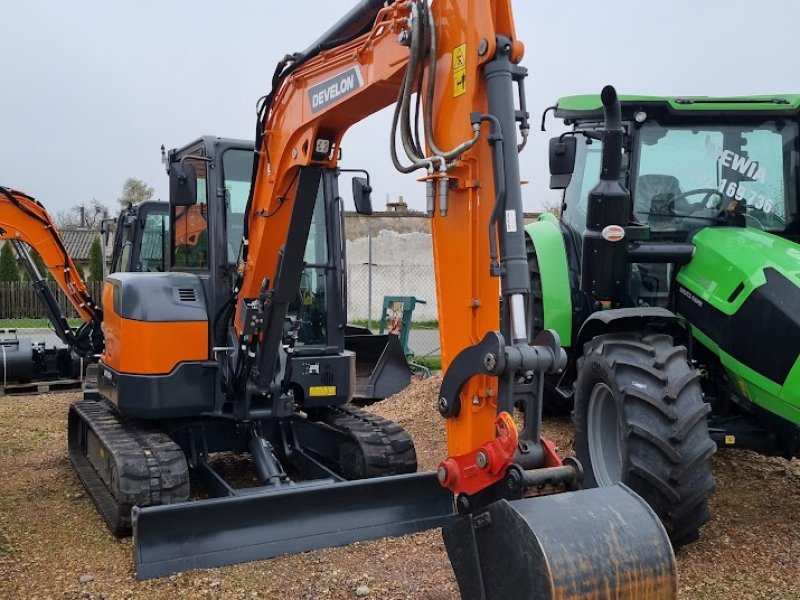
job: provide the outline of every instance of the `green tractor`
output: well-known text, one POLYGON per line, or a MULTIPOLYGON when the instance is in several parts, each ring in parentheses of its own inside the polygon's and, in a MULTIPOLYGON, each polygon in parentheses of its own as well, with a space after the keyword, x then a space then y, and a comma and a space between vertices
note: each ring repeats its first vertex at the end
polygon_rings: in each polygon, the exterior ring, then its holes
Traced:
POLYGON ((572 406, 576 455, 584 467, 585 486, 604 486, 622 481, 642 496, 660 516, 676 547, 694 541, 709 516, 707 500, 715 487, 709 459, 717 447, 747 448, 765 454, 792 457, 800 454, 800 220, 798 216, 798 188, 800 184, 800 96, 729 98, 672 98, 621 96, 610 85, 599 95, 564 97, 552 110, 571 130, 550 140, 550 188, 564 190, 560 220, 548 213, 527 227, 532 294, 528 309, 531 330, 555 329, 571 358, 564 372, 545 382, 545 404, 552 412, 572 406))

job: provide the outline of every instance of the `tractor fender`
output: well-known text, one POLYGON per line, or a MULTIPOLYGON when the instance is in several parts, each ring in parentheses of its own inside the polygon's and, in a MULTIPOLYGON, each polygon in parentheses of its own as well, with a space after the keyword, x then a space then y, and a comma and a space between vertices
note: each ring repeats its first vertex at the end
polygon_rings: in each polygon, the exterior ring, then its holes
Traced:
POLYGON ((525 226, 525 231, 532 241, 541 281, 544 327, 556 331, 563 345, 569 346, 572 335, 572 300, 565 243, 563 234, 555 217, 549 213, 544 213, 538 220, 525 226))
POLYGON ((671 335, 679 342, 691 342, 686 330, 681 324, 685 321, 667 309, 659 307, 634 307, 603 310, 591 314, 582 325, 577 336, 573 350, 570 354, 568 363, 558 385, 563 393, 572 393, 572 386, 577 376, 577 361, 581 355, 584 344, 599 335, 627 331, 639 331, 647 328, 671 335))

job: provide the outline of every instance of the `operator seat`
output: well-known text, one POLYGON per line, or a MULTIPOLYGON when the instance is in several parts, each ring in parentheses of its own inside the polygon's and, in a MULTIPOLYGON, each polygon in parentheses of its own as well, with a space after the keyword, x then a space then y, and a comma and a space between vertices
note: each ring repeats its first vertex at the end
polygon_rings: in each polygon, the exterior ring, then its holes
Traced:
POLYGON ((655 228, 664 228, 670 223, 676 214, 685 214, 680 207, 674 206, 673 199, 681 194, 679 181, 675 176, 658 174, 649 174, 638 177, 635 193, 635 205, 634 210, 637 215, 645 216, 645 221, 650 223, 655 228))

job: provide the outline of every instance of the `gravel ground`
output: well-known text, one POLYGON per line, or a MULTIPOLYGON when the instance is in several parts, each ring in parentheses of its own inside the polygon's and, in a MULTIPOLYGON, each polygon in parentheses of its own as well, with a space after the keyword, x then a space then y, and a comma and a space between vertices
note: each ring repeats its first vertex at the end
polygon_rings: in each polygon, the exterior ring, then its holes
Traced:
MULTIPOLYGON (((137 582, 133 571, 130 540, 117 540, 109 534, 70 467, 66 454, 66 416, 68 404, 79 396, 73 393, 0 398, 0 598, 144 598, 248 598, 327 599, 350 598, 443 600, 457 598, 457 589, 438 531, 320 551, 255 563, 183 574, 155 581, 137 582)), ((800 462, 761 457, 745 451, 726 451, 713 459, 719 489, 712 502, 713 520, 704 530, 701 541, 678 553, 681 599, 800 598, 800 573, 795 564, 800 552, 800 535, 793 519, 800 502, 800 462)), ((443 425, 434 408, 439 378, 415 383, 401 397, 373 409, 405 425, 415 440, 422 469, 433 469, 444 454, 443 425)), ((571 431, 568 421, 548 421, 544 430, 564 453, 571 448, 571 431)))

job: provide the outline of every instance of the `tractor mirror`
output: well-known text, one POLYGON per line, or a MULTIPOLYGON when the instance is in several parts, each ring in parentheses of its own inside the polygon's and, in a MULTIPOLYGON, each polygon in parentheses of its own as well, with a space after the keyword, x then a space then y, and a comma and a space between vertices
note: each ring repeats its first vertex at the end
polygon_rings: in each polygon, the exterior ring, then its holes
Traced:
POLYGON ((194 165, 185 161, 180 161, 171 164, 169 176, 170 180, 170 203, 175 206, 194 206, 197 202, 197 174, 194 165))
POLYGON ((372 189, 367 178, 359 177, 353 177, 352 182, 353 196, 356 212, 361 215, 371 215, 373 212, 371 201, 371 193, 372 189))
POLYGON ((564 189, 569 185, 574 169, 575 165, 577 142, 576 137, 564 135, 556 137, 550 139, 549 150, 549 163, 551 176, 550 183, 550 189, 564 189))

